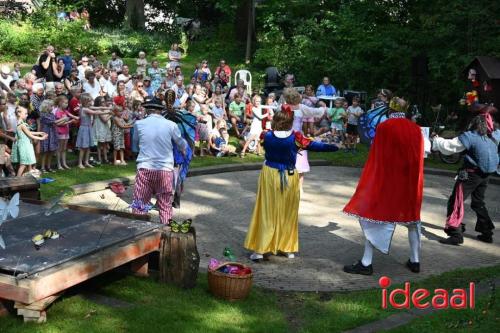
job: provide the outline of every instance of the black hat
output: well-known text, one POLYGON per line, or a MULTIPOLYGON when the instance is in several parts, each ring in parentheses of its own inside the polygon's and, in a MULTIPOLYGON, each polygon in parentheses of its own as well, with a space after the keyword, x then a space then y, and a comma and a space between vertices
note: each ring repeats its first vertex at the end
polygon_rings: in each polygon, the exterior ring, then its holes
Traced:
POLYGON ((165 106, 156 102, 152 100, 147 100, 141 105, 147 110, 156 110, 161 111, 165 110, 165 106))

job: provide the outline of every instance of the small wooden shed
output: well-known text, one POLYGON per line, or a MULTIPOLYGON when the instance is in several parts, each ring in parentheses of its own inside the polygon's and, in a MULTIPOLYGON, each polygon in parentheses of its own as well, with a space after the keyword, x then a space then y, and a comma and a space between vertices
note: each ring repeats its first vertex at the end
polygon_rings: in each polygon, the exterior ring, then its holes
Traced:
POLYGON ((493 103, 498 108, 500 108, 500 58, 488 56, 476 56, 463 71, 466 77, 470 68, 475 69, 477 74, 477 80, 481 83, 480 87, 480 91, 478 91, 480 103, 493 103))

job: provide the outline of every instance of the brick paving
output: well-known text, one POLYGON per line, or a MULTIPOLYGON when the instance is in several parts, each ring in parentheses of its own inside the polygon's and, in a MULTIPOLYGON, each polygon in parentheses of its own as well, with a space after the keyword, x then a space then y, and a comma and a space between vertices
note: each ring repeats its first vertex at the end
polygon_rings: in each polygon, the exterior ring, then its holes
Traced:
MULTIPOLYGON (((306 175, 299 219, 300 252, 294 260, 272 255, 268 261, 256 264, 247 259, 248 253, 242 246, 252 213, 257 185, 258 171, 247 171, 191 177, 186 182, 181 208, 175 211, 175 219, 193 218, 197 233, 198 248, 201 258, 200 269, 205 269, 211 256, 221 258, 224 247, 228 246, 232 248, 239 261, 252 266, 255 273, 255 284, 269 289, 304 291, 339 291, 356 290, 377 287, 378 278, 383 275, 390 276, 395 283, 421 279, 428 276, 460 268, 471 268, 500 264, 500 237, 496 237, 493 244, 486 244, 476 240, 474 231, 475 215, 466 201, 465 220, 467 224, 466 238, 462 246, 444 246, 437 241, 445 235, 442 229, 445 217, 446 202, 454 181, 452 177, 431 175, 425 175, 424 203, 422 210, 423 230, 420 274, 413 274, 404 267, 409 252, 406 227, 396 228, 390 255, 375 254, 373 263, 375 272, 373 276, 360 276, 345 274, 342 270, 343 265, 355 261, 361 257, 363 249, 363 236, 359 225, 355 219, 342 214, 341 210, 354 192, 361 170, 352 167, 312 167, 312 172, 306 175)), ((131 187, 121 200, 108 190, 93 192, 73 197, 71 203, 121 210, 125 210, 131 201, 131 187)), ((488 208, 497 228, 500 220, 500 186, 490 184, 486 195, 488 208)))

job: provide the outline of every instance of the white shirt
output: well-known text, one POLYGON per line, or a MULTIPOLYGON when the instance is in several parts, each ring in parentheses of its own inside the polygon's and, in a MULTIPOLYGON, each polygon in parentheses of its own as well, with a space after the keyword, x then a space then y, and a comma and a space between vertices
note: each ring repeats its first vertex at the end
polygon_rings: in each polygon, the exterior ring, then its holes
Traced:
POLYGON ((179 150, 185 150, 187 143, 182 137, 177 124, 164 118, 160 115, 152 114, 145 119, 137 121, 134 126, 134 133, 136 133, 133 137, 134 141, 133 145, 139 146, 139 154, 137 158, 137 169, 166 170, 174 170, 173 146, 172 141, 178 146, 179 150))
POLYGON ((79 74, 78 72, 78 76, 79 80, 85 80, 85 72, 89 70, 93 70, 93 68, 92 67, 87 65, 87 66, 80 65, 77 67, 79 74))
POLYGON ((125 84, 126 89, 129 94, 131 93, 134 87, 132 77, 131 75, 125 76, 127 75, 121 74, 118 77, 118 81, 124 81, 128 79, 128 80, 125 84))
POLYGON ((10 75, 7 75, 5 79, 2 75, 1 73, 0 75, 0 82, 2 82, 6 87, 10 89, 10 87, 9 86, 13 79, 14 78, 10 75))
POLYGON ((117 89, 117 85, 112 83, 111 80, 106 80, 103 86, 103 90, 107 93, 109 97, 113 97, 116 95, 117 89))
POLYGON ((101 87, 99 83, 96 81, 94 81, 94 86, 92 86, 89 82, 85 82, 83 85, 83 88, 84 92, 89 93, 92 97, 94 99, 99 96, 100 96, 101 87))

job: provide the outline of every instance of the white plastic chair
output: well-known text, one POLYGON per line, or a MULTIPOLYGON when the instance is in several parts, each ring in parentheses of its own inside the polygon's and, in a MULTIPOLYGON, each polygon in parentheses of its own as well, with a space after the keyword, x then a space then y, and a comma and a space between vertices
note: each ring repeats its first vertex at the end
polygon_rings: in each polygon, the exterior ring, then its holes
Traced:
POLYGON ((246 88, 248 94, 251 95, 252 91, 252 77, 251 73, 247 70, 238 70, 235 74, 235 84, 237 83, 239 79, 243 80, 244 84, 245 84, 246 88))

